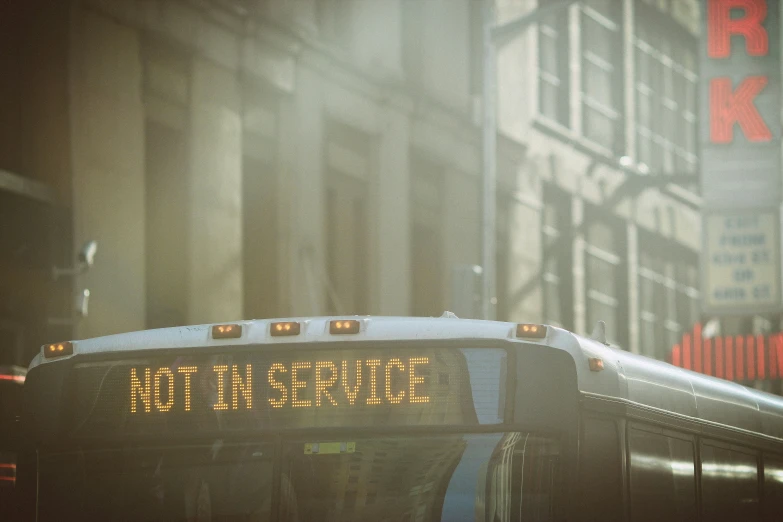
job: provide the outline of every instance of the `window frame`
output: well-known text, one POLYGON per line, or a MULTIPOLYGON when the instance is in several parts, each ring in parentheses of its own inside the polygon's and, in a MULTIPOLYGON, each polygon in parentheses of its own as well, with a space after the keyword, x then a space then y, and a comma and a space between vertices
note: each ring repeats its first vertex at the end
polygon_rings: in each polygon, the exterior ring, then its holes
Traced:
POLYGON ((580 64, 579 87, 579 102, 582 114, 579 132, 582 137, 611 155, 622 154, 625 149, 625 127, 624 74, 625 70, 624 57, 624 17, 626 5, 623 1, 615 20, 589 6, 579 5, 578 10, 580 34, 578 59, 580 64), (612 105, 608 105, 587 91, 587 66, 596 67, 607 75, 608 83, 611 87, 610 97, 612 105), (606 30, 611 57, 604 57, 593 51, 587 41, 586 19, 606 30), (585 114, 591 110, 609 121, 612 129, 612 142, 604 141, 589 134, 588 130, 593 126, 585 114))
POLYGON ((644 2, 635 2, 634 29, 631 45, 635 70, 633 90, 634 102, 638 108, 642 107, 641 98, 645 97, 648 101, 650 120, 642 122, 638 110, 634 121, 635 149, 632 154, 640 161, 645 161, 641 148, 643 139, 648 142, 649 166, 653 172, 668 175, 674 173, 697 172, 699 168, 698 145, 699 122, 698 89, 698 38, 671 16, 644 2), (660 155, 656 151, 669 151, 672 168, 665 168, 665 158, 659 158, 662 164, 658 166, 654 162, 660 155), (666 136, 665 122, 667 110, 675 118, 673 127, 666 136), (655 41, 674 42, 668 50, 658 48, 655 41), (681 51, 689 52, 693 66, 688 67, 681 51), (642 72, 641 58, 643 52, 648 67, 642 72), (663 75, 654 75, 654 69, 662 71, 663 75), (649 85, 642 79, 649 76, 651 80, 649 85), (679 95, 683 95, 683 99, 677 99, 679 95), (654 85, 657 79, 660 85, 654 85))
POLYGON ((622 219, 596 206, 585 204, 584 215, 585 228, 583 236, 584 252, 583 266, 584 274, 585 318, 587 328, 592 329, 594 321, 603 320, 616 333, 616 337, 608 341, 627 347, 630 335, 628 311, 620 305, 628 300, 628 251, 626 238, 627 234, 622 219), (613 276, 614 296, 602 291, 598 285, 592 287, 590 264, 590 258, 611 267, 613 276), (599 224, 607 227, 611 232, 613 239, 613 251, 609 251, 602 246, 591 244, 589 239, 590 225, 599 224), (597 302, 604 306, 610 307, 613 311, 613 317, 590 317, 591 301, 597 302))
POLYGON ((542 118, 564 128, 570 128, 570 104, 571 84, 570 51, 571 43, 569 10, 564 13, 555 13, 538 23, 537 70, 538 91, 537 114, 542 118), (544 107, 543 83, 557 91, 555 114, 548 114, 544 107), (544 65, 544 39, 549 40, 546 45, 554 45, 553 53, 558 61, 555 65, 557 73, 549 72, 544 65), (557 27, 551 25, 552 20, 557 27))
MULTIPOLYGON (((683 324, 682 319, 684 311, 680 310, 683 299, 688 299, 689 306, 687 312, 688 317, 693 313, 693 302, 700 303, 700 290, 695 286, 691 286, 679 279, 683 268, 692 267, 698 268, 699 253, 671 239, 665 239, 645 230, 639 230, 639 238, 637 250, 637 301, 639 312, 639 345, 641 354, 660 359, 668 354, 671 348, 668 344, 671 336, 675 341, 692 328, 694 324, 683 324), (644 303, 643 288, 645 281, 653 285, 653 309, 657 306, 658 291, 664 287, 662 310, 648 310, 644 303), (645 321, 650 324, 654 331, 664 332, 664 338, 659 341, 654 338, 651 353, 644 347, 643 328, 645 321), (643 264, 643 255, 650 255, 655 262, 663 262, 663 274, 643 264), (657 254, 661 252, 673 252, 674 255, 666 257, 657 254)), ((690 318, 695 323, 699 321, 699 316, 690 318)))
POLYGON ((542 262, 541 272, 542 298, 542 308, 545 323, 573 330, 574 322, 573 254, 573 238, 567 237, 572 229, 572 195, 551 183, 545 183, 543 189, 543 205, 541 209, 541 233, 542 249, 545 253, 545 258, 542 262), (547 314, 550 296, 547 290, 550 283, 556 287, 559 301, 559 321, 554 321, 547 314), (553 209, 557 220, 563 220, 554 227, 547 223, 547 209, 553 209), (555 273, 549 270, 548 262, 550 258, 555 260, 555 273), (555 244, 559 241, 563 241, 558 248, 553 249, 551 245, 555 244), (566 264, 564 268, 561 263, 566 264))

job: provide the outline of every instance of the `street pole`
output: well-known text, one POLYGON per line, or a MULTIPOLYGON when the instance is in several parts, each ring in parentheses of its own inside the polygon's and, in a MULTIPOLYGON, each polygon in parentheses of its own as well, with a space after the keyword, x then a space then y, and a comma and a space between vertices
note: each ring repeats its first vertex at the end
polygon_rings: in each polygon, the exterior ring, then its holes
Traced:
POLYGON ((482 288, 482 318, 490 321, 495 318, 496 293, 496 193, 497 189, 496 170, 497 126, 497 111, 496 102, 497 90, 496 59, 493 35, 495 20, 494 0, 485 0, 483 12, 483 80, 482 85, 483 105, 483 143, 482 156, 483 174, 482 265, 483 269, 482 288))
POLYGON ((579 0, 539 0, 539 6, 533 12, 496 27, 495 0, 484 0, 483 9, 483 52, 482 113, 482 179, 483 185, 482 226, 482 267, 483 273, 481 298, 483 319, 491 320, 495 318, 497 300, 496 293, 496 223, 497 173, 496 156, 497 150, 497 66, 496 45, 504 45, 531 25, 537 23, 545 16, 580 2, 579 0))

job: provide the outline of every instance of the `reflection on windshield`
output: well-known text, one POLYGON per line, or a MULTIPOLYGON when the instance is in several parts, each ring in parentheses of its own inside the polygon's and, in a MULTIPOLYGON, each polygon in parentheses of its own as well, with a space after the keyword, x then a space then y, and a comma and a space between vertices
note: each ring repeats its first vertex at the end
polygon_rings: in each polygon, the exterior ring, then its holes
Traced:
POLYGON ((40 521, 49 522, 65 520, 141 522, 218 522, 283 520, 288 522, 333 521, 459 521, 466 520, 545 522, 552 521, 559 449, 556 441, 523 433, 487 433, 325 440, 293 441, 280 443, 225 444, 218 440, 211 445, 95 451, 76 451, 42 456, 40 470, 40 521))
POLYGON ((245 445, 223 445, 218 441, 211 446, 84 452, 53 455, 42 458, 40 478, 40 519, 46 521, 66 520, 127 522, 244 521, 261 522, 270 520, 273 446, 269 444, 245 445))
POLYGON ((283 506, 296 506, 298 512, 284 511, 282 521, 301 521, 319 520, 328 521, 403 520, 440 520, 440 512, 446 490, 454 469, 462 457, 466 444, 462 435, 424 438, 397 438, 357 441, 354 453, 328 454, 305 454, 302 444, 292 444, 287 453, 285 466, 291 478, 292 487, 291 496, 283 506))

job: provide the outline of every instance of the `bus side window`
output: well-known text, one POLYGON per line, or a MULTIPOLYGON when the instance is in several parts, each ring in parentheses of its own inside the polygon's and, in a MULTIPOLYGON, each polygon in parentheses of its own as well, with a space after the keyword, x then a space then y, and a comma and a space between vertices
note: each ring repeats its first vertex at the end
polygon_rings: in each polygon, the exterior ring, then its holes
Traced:
POLYGON ((783 512, 783 457, 766 455, 764 457, 764 483, 763 518, 764 522, 778 522, 783 512))
POLYGON ((630 485, 631 513, 633 522, 689 522, 697 519, 697 511, 694 446, 692 441, 668 436, 640 429, 632 428, 629 432, 630 454, 630 485))
POLYGON ((723 522, 753 522, 759 520, 759 498, 758 465, 757 456, 752 450, 735 448, 720 443, 708 442, 702 445, 701 455, 702 477, 702 509, 704 522, 718 521, 723 522))
POLYGON ((582 439, 580 450, 579 477, 580 499, 579 506, 580 520, 587 522, 620 522, 623 517, 621 450, 619 439, 618 426, 614 420, 585 417, 583 421, 582 439))
POLYGON ((563 519, 562 509, 560 445, 557 440, 524 433, 509 433, 499 443, 494 452, 488 467, 489 492, 485 522, 554 522, 563 519))

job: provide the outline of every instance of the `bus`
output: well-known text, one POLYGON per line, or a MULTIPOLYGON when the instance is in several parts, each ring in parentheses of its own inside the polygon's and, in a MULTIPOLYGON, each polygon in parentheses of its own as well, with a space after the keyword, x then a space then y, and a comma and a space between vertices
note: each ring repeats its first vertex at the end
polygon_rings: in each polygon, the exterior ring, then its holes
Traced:
POLYGON ((439 318, 371 317, 314 317, 248 321, 161 329, 45 345, 30 365, 25 386, 25 457, 17 475, 29 518, 36 521, 274 521, 691 522, 773 522, 783 515, 783 399, 730 382, 695 373, 611 347, 599 336, 588 338, 548 325, 460 319, 448 313, 439 318))

